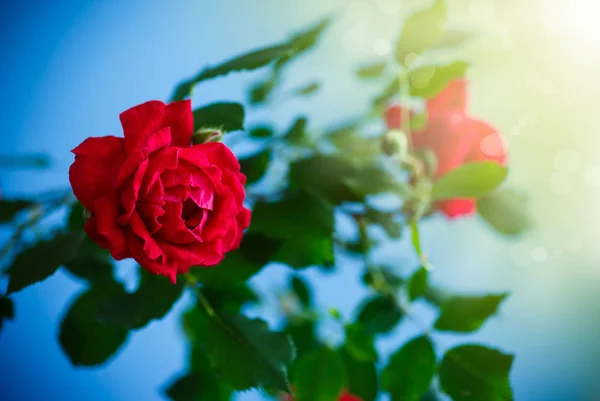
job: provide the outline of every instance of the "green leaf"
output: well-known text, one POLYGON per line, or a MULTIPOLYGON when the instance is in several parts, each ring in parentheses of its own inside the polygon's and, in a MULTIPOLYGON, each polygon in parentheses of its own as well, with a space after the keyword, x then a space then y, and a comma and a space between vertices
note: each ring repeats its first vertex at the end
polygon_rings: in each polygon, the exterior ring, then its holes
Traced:
POLYGON ((309 50, 315 45, 325 29, 329 26, 331 20, 330 18, 326 18, 306 29, 301 31, 291 37, 287 43, 292 50, 286 54, 275 62, 275 68, 277 71, 292 60, 309 50))
POLYGON ((399 181, 394 177, 384 170, 375 165, 364 165, 357 170, 354 176, 341 179, 357 197, 362 200, 368 195, 372 195, 384 193, 392 193, 403 197, 407 195, 408 191, 408 185, 399 181))
POLYGON ((306 131, 307 123, 307 117, 298 117, 293 123, 284 135, 283 138, 287 141, 294 145, 301 146, 306 144, 308 139, 306 131))
POLYGON ((315 325, 314 321, 302 316, 295 316, 288 321, 285 330, 291 337, 297 349, 298 358, 315 347, 319 344, 315 334, 315 325))
POLYGON ((363 164, 370 163, 374 160, 377 155, 381 153, 381 138, 365 138, 359 135, 357 130, 348 129, 346 130, 339 130, 329 135, 328 138, 338 150, 342 154, 349 159, 363 164))
POLYGON ((203 352, 197 349, 192 349, 192 368, 193 370, 173 381, 165 391, 166 396, 173 401, 225 401, 229 400, 226 387, 219 380, 216 376, 203 352))
POLYGON ((390 393, 392 401, 419 401, 421 397, 428 391, 436 370, 436 358, 433 346, 428 338, 424 336, 420 336, 409 341, 391 356, 389 363, 383 370, 381 378, 382 388, 386 391, 390 393))
POLYGON ((7 297, 0 297, 0 330, 2 329, 3 321, 6 320, 12 320, 14 317, 14 305, 12 301, 12 300, 7 297))
POLYGON ((378 279, 377 276, 382 275, 385 283, 395 289, 397 289, 404 284, 404 279, 400 277, 391 271, 390 268, 382 267, 378 267, 377 271, 370 269, 365 272, 362 277, 362 282, 367 285, 374 287, 377 287, 376 283, 378 279))
POLYGON ((64 264, 65 269, 75 276, 85 280, 91 284, 96 285, 110 284, 114 283, 113 268, 112 261, 88 254, 76 257, 64 264))
POLYGON ((243 106, 239 103, 225 102, 219 102, 217 103, 213 103, 203 107, 195 109, 193 112, 194 120, 194 126, 196 130, 203 128, 214 128, 223 131, 227 131, 244 130, 244 119, 245 115, 243 106))
POLYGON ((378 394, 378 382, 376 366, 374 362, 370 362, 360 361, 351 356, 347 351, 341 349, 340 354, 341 354, 348 377, 348 384, 347 388, 349 393, 359 397, 363 401, 375 401, 378 394))
POLYGON ((372 78, 377 78, 381 76, 386 69, 387 63, 385 62, 376 63, 360 67, 357 71, 357 75, 361 78, 367 79, 372 78))
POLYGON ((129 329, 138 329, 145 326, 155 319, 161 319, 169 312, 173 305, 179 298, 183 289, 182 283, 172 284, 166 277, 149 273, 145 269, 140 268, 141 277, 139 287, 134 293, 124 293, 108 298, 103 302, 99 311, 96 317, 103 322, 129 329))
POLYGON ((438 66, 425 66, 413 69, 409 72, 411 85, 410 90, 411 96, 429 99, 438 95, 454 80, 464 76, 469 65, 468 63, 462 61, 458 61, 446 65, 438 66))
POLYGON ((204 286, 202 290, 205 296, 214 308, 224 312, 237 313, 246 303, 255 303, 259 301, 257 294, 245 283, 233 283, 226 287, 215 288, 208 286, 204 286))
POLYGON ((400 238, 402 231, 402 225, 394 219, 396 213, 382 212, 368 207, 367 212, 365 216, 367 220, 371 223, 379 225, 384 229, 389 237, 395 239, 400 238))
POLYGON ((398 324, 403 316, 403 314, 398 308, 394 301, 382 296, 374 296, 363 303, 357 318, 357 323, 363 326, 368 333, 376 334, 389 333, 398 324))
POLYGON ((95 317, 99 311, 103 302, 115 293, 122 293, 122 288, 116 286, 111 288, 91 289, 79 296, 71 305, 60 326, 59 342, 66 355, 74 366, 90 366, 102 364, 115 354, 127 339, 128 331, 124 328, 108 325, 98 321, 95 317))
POLYGON ((258 82, 251 87, 249 91, 249 103, 253 105, 257 105, 266 102, 274 89, 276 84, 276 80, 271 79, 259 82, 258 82))
POLYGON ((7 291, 7 295, 17 292, 26 287, 46 279, 56 272, 60 266, 71 259, 81 243, 83 237, 81 232, 71 232, 67 234, 58 234, 51 240, 40 242, 17 255, 12 265, 8 271, 9 279, 7 291))
POLYGON ((514 357, 480 345, 462 345, 447 351, 440 365, 439 373, 441 389, 455 401, 513 401, 513 396, 509 379, 509 375, 514 357))
POLYGON ((213 267, 192 267, 190 273, 199 281, 204 284, 215 287, 226 287, 232 284, 245 281, 261 270, 263 266, 267 264, 280 249, 283 241, 270 238, 262 234, 249 232, 244 235, 240 248, 227 254, 222 262, 213 267))
MULTIPOLYGON (((180 377, 170 385, 168 389, 165 391, 165 395, 171 400, 176 401, 195 401, 202 400, 202 392, 205 387, 205 383, 199 375, 193 373, 189 373, 180 377)), ((204 398, 208 401, 210 398, 204 398)))
POLYGON ((302 191, 276 203, 258 203, 254 205, 251 232, 257 232, 276 239, 285 239, 284 243, 275 256, 274 260, 299 268, 312 265, 329 264, 333 263, 333 243, 332 236, 334 229, 334 223, 333 206, 327 201, 308 192, 302 191))
POLYGON ((423 267, 421 267, 415 271, 411 277, 408 283, 408 295, 410 300, 412 301, 424 295, 427 290, 428 286, 428 277, 429 273, 427 269, 423 267))
POLYGON ((431 196, 432 200, 436 200, 460 198, 479 198, 484 196, 501 184, 507 176, 508 170, 504 167, 497 163, 492 161, 481 161, 468 163, 461 166, 440 177, 433 185, 431 196))
POLYGON ((342 358, 339 353, 332 349, 327 347, 323 347, 313 350, 299 358, 294 366, 293 375, 293 383, 296 394, 295 401, 336 401, 342 391, 347 385, 347 374, 342 358))
POLYGON ((23 200, 10 200, 4 199, 0 201, 0 223, 10 222, 18 213, 26 209, 35 205, 36 204, 29 201, 23 200))
POLYGON ((297 297, 301 304, 306 308, 310 307, 312 304, 312 298, 310 290, 307 282, 301 277, 297 275, 292 275, 290 281, 290 287, 291 289, 297 297))
POLYGON ((402 28, 401 33, 396 45, 396 60, 401 64, 405 64, 405 60, 406 56, 413 53, 418 54, 422 53, 436 43, 442 35, 446 16, 446 8, 444 0, 434 0, 429 8, 424 9, 417 12, 408 17, 402 28))
POLYGON ((267 324, 259 319, 250 319, 242 315, 232 315, 224 314, 210 318, 206 334, 206 352, 213 367, 218 373, 221 378, 235 390, 243 390, 258 387, 288 391, 287 370, 294 357, 294 346, 289 337, 282 333, 270 331, 267 324))
POLYGON ((72 206, 69 212, 67 220, 67 224, 68 228, 72 231, 82 231, 86 221, 85 216, 84 218, 85 209, 80 202, 75 202, 72 206))
POLYGON ((493 228, 499 233, 509 235, 517 235, 522 233, 531 227, 531 219, 528 212, 526 196, 512 189, 498 189, 478 200, 477 209, 480 216, 493 228))
POLYGON ((375 348, 373 336, 365 331, 365 329, 361 326, 353 324, 355 325, 345 325, 345 342, 344 347, 347 352, 358 361, 365 361, 370 362, 377 361, 378 357, 377 352, 375 348))
POLYGON ((239 160, 242 174, 243 172, 246 176, 246 185, 254 183, 261 179, 264 175, 268 167, 271 157, 272 153, 270 149, 264 149, 258 153, 246 158, 239 160))
POLYGON ((272 136, 274 132, 272 126, 261 125, 260 126, 256 126, 252 128, 248 131, 248 133, 251 137, 258 138, 267 138, 272 136))
POLYGON ((507 293, 502 294, 481 296, 456 296, 451 298, 443 305, 441 314, 435 323, 434 328, 441 331, 468 332, 472 332, 477 330, 483 325, 487 318, 495 314, 501 302, 507 297, 507 293))
POLYGON ((194 78, 185 81, 178 85, 174 93, 171 98, 171 101, 177 101, 182 100, 191 95, 192 90, 195 85, 203 81, 221 76, 226 75, 232 72, 257 69, 266 65, 289 53, 292 50, 289 44, 283 43, 252 51, 248 53, 233 58, 213 67, 206 68, 198 73, 194 78))

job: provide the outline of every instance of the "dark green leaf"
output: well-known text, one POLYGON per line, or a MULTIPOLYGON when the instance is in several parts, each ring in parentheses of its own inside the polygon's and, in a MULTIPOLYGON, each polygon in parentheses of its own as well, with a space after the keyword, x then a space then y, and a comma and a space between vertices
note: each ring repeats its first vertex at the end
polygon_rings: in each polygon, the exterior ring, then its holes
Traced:
POLYGON ((0 155, 0 168, 8 168, 15 169, 26 168, 43 169, 49 167, 51 164, 51 160, 49 156, 44 154, 28 154, 16 155, 0 155))
POLYGON ((375 296, 366 301, 362 306, 356 321, 365 328, 368 333, 375 334, 388 333, 398 324, 403 315, 403 314, 398 308, 394 301, 382 296, 375 296))
POLYGON ((418 54, 422 53, 436 43, 443 33, 443 27, 446 17, 446 8, 444 0, 434 0, 430 7, 417 12, 410 16, 405 22, 396 46, 396 60, 401 64, 405 64, 405 60, 406 56, 413 53, 418 54))
POLYGON ((357 71, 357 75, 361 78, 366 78, 364 79, 373 78, 377 78, 381 76, 386 69, 387 63, 385 62, 378 63, 372 64, 360 67, 357 71))
POLYGON ((17 214, 25 209, 36 204, 29 201, 21 200, 11 200, 3 199, 0 203, 0 223, 8 222, 12 220, 17 214))
POLYGON ((377 352, 375 348, 373 336, 365 331, 364 327, 357 325, 346 325, 345 330, 345 342, 344 347, 346 351, 349 354, 358 361, 366 361, 368 362, 377 361, 378 357, 377 352))
POLYGON ((256 69, 266 65, 287 54, 292 50, 289 44, 284 43, 252 51, 248 53, 231 59, 213 67, 206 68, 197 74, 194 78, 185 81, 178 85, 170 101, 179 101, 191 95, 193 87, 202 81, 228 74, 231 72, 256 69))
POLYGON ((415 271, 411 277, 408 283, 408 295, 410 300, 412 301, 424 295, 427 290, 428 284, 428 277, 429 273, 427 269, 423 267, 421 267, 415 271))
POLYGON ((179 298, 182 292, 183 288, 181 281, 177 284, 172 284, 166 277, 149 273, 144 269, 140 268, 141 279, 138 289, 133 293, 123 293, 107 299, 103 302, 96 317, 103 322, 129 329, 138 329, 144 327, 153 320, 158 319, 162 319, 170 310, 173 305, 179 298))
POLYGON ((378 394, 378 384, 377 371, 374 362, 359 361, 352 357, 349 353, 344 350, 340 351, 348 377, 348 384, 347 388, 349 393, 358 397, 363 401, 375 401, 378 394))
POLYGON ((371 163, 376 156, 381 153, 381 138, 364 138, 359 135, 357 130, 340 130, 329 135, 328 137, 336 148, 347 158, 360 163, 371 163))
POLYGON ((248 132, 248 133, 251 137, 258 138, 267 138, 272 136, 274 132, 272 127, 270 126, 264 126, 260 125, 262 126, 258 126, 251 128, 248 132))
POLYGON ((481 161, 468 163, 461 166, 440 177, 434 184, 431 195, 432 200, 450 199, 457 198, 479 198, 484 196, 501 184, 507 176, 508 170, 504 167, 497 163, 492 161, 481 161))
POLYGON ((246 158, 240 160, 241 172, 245 174, 247 179, 246 184, 251 184, 261 179, 264 175, 268 167, 271 157, 271 149, 264 149, 258 153, 246 158))
POLYGON ((447 351, 440 365, 439 373, 441 389, 455 401, 513 401, 513 396, 509 379, 509 375, 514 357, 480 345, 463 345, 447 351))
POLYGON ((233 283, 245 281, 255 274, 259 272, 263 266, 267 264, 279 250, 282 245, 282 241, 270 238, 261 234, 249 232, 244 235, 240 248, 227 254, 222 262, 213 267, 192 267, 190 273, 194 276, 202 283, 215 287, 227 287, 233 283))
POLYGON ((376 283, 379 279, 378 276, 382 276, 381 279, 383 279, 387 286, 391 286, 392 288, 397 289, 404 283, 404 279, 398 276, 389 269, 390 268, 381 267, 376 270, 367 270, 362 277, 362 281, 366 284, 373 287, 377 287, 376 283))
POLYGON ((297 297, 301 304, 306 308, 310 307, 312 303, 312 299, 310 290, 306 281, 297 275, 292 275, 290 282, 290 286, 292 290, 297 297))
POLYGON ((436 66, 425 66, 414 69, 410 71, 410 80, 411 84, 410 91, 411 96, 429 99, 438 95, 454 80, 464 76, 469 64, 462 61, 458 61, 446 65, 436 66))
MULTIPOLYGON (((166 396, 171 400, 176 401, 197 401, 202 400, 202 392, 204 385, 202 378, 198 375, 193 373, 188 373, 187 375, 179 377, 176 381, 173 382, 165 392, 166 396)), ((206 398, 207 401, 210 399, 206 398)))
POLYGON ((362 200, 368 195, 372 195, 384 193, 392 193, 404 197, 409 192, 408 185, 398 180, 379 167, 374 165, 366 165, 357 170, 354 176, 341 179, 347 186, 358 198, 362 200))
POLYGON ((101 323, 93 317, 99 313, 102 303, 109 297, 117 293, 122 293, 122 289, 118 287, 104 288, 100 290, 91 289, 79 296, 71 306, 61 322, 59 340, 62 348, 73 365, 93 366, 106 362, 123 344, 127 338, 128 333, 126 329, 101 323))
POLYGON ((328 26, 331 22, 331 18, 325 18, 316 24, 292 36, 288 42, 291 49, 292 50, 283 56, 284 57, 279 58, 275 64, 275 69, 279 70, 286 64, 295 58, 309 50, 316 44, 322 33, 328 26))
POLYGON ((193 348, 199 351, 205 351, 207 326, 209 325, 209 317, 203 307, 199 304, 194 304, 182 314, 182 326, 185 334, 193 348))
POLYGON ((332 155, 318 155, 301 160, 291 164, 289 173, 290 181, 290 188, 293 190, 311 190, 329 200, 334 204, 339 204, 345 201, 360 201, 362 198, 354 193, 344 181, 356 176, 357 172, 355 168, 350 161, 341 157, 332 155))
POLYGON ((259 82, 258 82, 251 87, 249 93, 249 100, 250 104, 255 105, 260 104, 266 102, 275 87, 276 82, 271 79, 259 82))
POLYGON ((413 339, 408 342, 396 352, 392 355, 388 364, 383 371, 381 378, 382 387, 385 391, 389 392, 393 401, 418 401, 428 390, 436 370, 436 358, 433 346, 427 337, 422 336, 413 339))
POLYGON ((435 323, 434 328, 441 331, 468 332, 472 332, 478 330, 489 317, 495 314, 501 302, 505 299, 508 294, 504 293, 503 294, 482 296, 456 296, 447 301, 442 308, 441 314, 435 323))
POLYGON ((259 301, 257 294, 245 283, 234 283, 229 286, 218 288, 207 286, 203 287, 202 291, 213 307, 221 311, 233 313, 238 312, 242 306, 248 303, 254 303, 259 301))
POLYGON ((285 331, 292 337, 293 341, 297 348, 298 357, 309 351, 317 346, 318 340, 315 334, 315 324, 312 320, 302 317, 293 317, 287 324, 285 331))
POLYGON ((206 357, 200 350, 191 350, 194 354, 192 358, 194 362, 193 370, 175 380, 164 392, 171 401, 227 401, 229 398, 224 390, 224 386, 218 379, 208 364, 206 357), (202 362, 198 362, 201 358, 202 362))
POLYGON ((294 347, 289 337, 282 333, 270 331, 267 324, 259 319, 250 319, 242 315, 230 315, 225 314, 210 318, 206 336, 206 351, 213 367, 221 378, 235 390, 244 390, 255 387, 264 387, 288 392, 287 369, 294 357, 294 347))
POLYGON ((499 189, 490 193, 478 201, 477 208, 479 215, 498 232, 507 235, 517 235, 526 231, 531 225, 531 219, 528 213, 527 199, 523 194, 511 189, 499 189))
POLYGON ((217 103, 213 103, 203 107, 195 109, 193 112, 194 118, 194 126, 196 130, 203 128, 214 128, 223 131, 227 131, 244 130, 244 119, 245 115, 243 106, 238 103, 226 102, 219 102, 217 103))
POLYGON ((82 240, 83 236, 83 232, 71 232, 67 234, 58 234, 51 240, 40 242, 28 249, 20 253, 15 259, 8 272, 9 280, 7 291, 7 295, 18 291, 30 285, 34 284, 47 278, 53 274, 60 266, 71 259, 76 252, 82 240))
POLYGON ((0 297, 0 330, 2 329, 3 321, 6 320, 12 320, 14 317, 14 305, 12 301, 12 300, 7 297, 0 297))
POLYGON ((293 144, 299 146, 307 144, 307 136, 306 132, 307 120, 305 117, 298 117, 293 123, 288 130, 284 135, 284 139, 293 144))
POLYGON ((310 193, 301 191, 288 198, 275 203, 257 203, 253 209, 253 219, 251 231, 260 233, 272 238, 285 239, 283 245, 274 257, 274 260, 299 268, 313 265, 328 264, 333 263, 333 244, 332 235, 334 228, 333 206, 327 201, 310 193))
POLYGON ((84 279, 94 285, 110 284, 114 282, 113 269, 113 264, 109 260, 94 256, 95 255, 85 255, 76 257, 65 263, 64 267, 72 274, 77 277, 84 279))
POLYGON ((396 213, 381 212, 371 208, 368 208, 365 217, 369 222, 379 225, 384 229, 390 238, 400 238, 402 230, 402 225, 394 219, 396 213))
POLYGON ((323 347, 313 350, 299 358, 294 366, 293 375, 293 383, 296 394, 296 401, 336 401, 341 392, 347 385, 347 374, 342 358, 338 352, 327 347, 323 347))
POLYGON ((75 202, 72 206, 69 212, 68 219, 67 218, 68 228, 72 231, 82 231, 84 226, 86 222, 84 215, 85 209, 80 202, 75 202))

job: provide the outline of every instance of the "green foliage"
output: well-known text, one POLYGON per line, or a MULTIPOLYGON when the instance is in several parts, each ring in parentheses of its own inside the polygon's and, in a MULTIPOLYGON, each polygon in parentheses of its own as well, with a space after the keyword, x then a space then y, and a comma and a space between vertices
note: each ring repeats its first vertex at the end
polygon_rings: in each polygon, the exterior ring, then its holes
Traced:
POLYGON ((268 149, 265 149, 255 154, 240 160, 241 171, 246 175, 246 185, 251 184, 260 180, 264 175, 267 169, 271 159, 272 152, 268 149))
POLYGON ((409 280, 407 287, 409 299, 412 301, 424 295, 428 287, 428 282, 429 272, 425 267, 421 267, 415 271, 409 280))
POLYGON ((299 146, 306 145, 308 140, 306 132, 307 123, 308 121, 306 117, 297 117, 289 128, 284 135, 284 139, 290 143, 299 146))
POLYGON ((113 266, 111 261, 93 255, 88 252, 79 256, 77 256, 64 264, 65 269, 75 276, 85 280, 91 284, 100 286, 105 284, 109 284, 114 281, 113 272, 113 266))
POLYGON ((191 352, 191 362, 190 371, 186 374, 181 376, 170 384, 164 393, 173 401, 228 401, 231 390, 219 380, 211 366, 204 352, 194 347, 191 352))
POLYGON ((128 329, 138 329, 143 327, 155 319, 160 319, 166 315, 180 296, 183 288, 183 283, 173 284, 166 278, 162 276, 152 274, 140 268, 141 279, 138 289, 132 293, 120 293, 104 300, 96 316, 101 321, 117 326, 124 327, 128 329))
POLYGON ((382 388, 386 391, 390 393, 392 401, 419 401, 422 395, 426 393, 428 389, 436 371, 436 358, 433 346, 428 338, 424 336, 413 338, 392 355, 388 364, 383 371, 381 376, 382 388))
POLYGON ((14 305, 12 301, 12 300, 7 297, 0 297, 0 330, 2 329, 3 321, 6 320, 12 320, 14 317, 14 305))
POLYGON ((379 390, 377 370, 374 362, 362 361, 356 359, 343 349, 340 352, 348 378, 348 383, 347 388, 349 393, 359 397, 364 401, 375 401, 379 390))
POLYGON ((7 291, 7 295, 17 292, 26 287, 43 280, 54 274, 59 267, 72 258, 82 240, 82 233, 75 231, 64 234, 59 234, 49 240, 38 243, 32 247, 21 252, 16 258, 8 271, 9 279, 7 291))
POLYGON ((405 64, 406 58, 409 54, 420 54, 436 43, 442 35, 447 12, 444 0, 434 0, 431 6, 413 14, 405 21, 399 38, 396 45, 396 60, 401 64, 405 64))
POLYGON ((468 332, 472 332, 477 330, 483 325, 487 318, 495 314, 501 302, 505 299, 508 294, 504 294, 480 296, 456 296, 451 298, 443 304, 441 314, 435 323, 434 328, 441 331, 468 332))
POLYGON ((368 79, 373 78, 377 78, 381 76, 385 70, 387 66, 387 62, 379 62, 373 64, 365 65, 361 67, 357 70, 357 75, 361 78, 368 79))
POLYGON ((357 318, 357 323, 363 326, 368 333, 375 334, 381 334, 390 332, 400 321, 403 316, 402 312, 393 300, 383 296, 374 296, 367 300, 362 305, 357 318))
POLYGON ((434 184, 431 195, 432 200, 437 200, 459 198, 479 198, 484 196, 501 184, 504 180, 508 172, 506 168, 495 162, 491 161, 481 161, 468 163, 461 166, 440 177, 434 184))
POLYGON ((458 29, 449 29, 443 32, 441 38, 431 47, 434 49, 440 49, 455 48, 460 46, 467 42, 471 38, 471 34, 467 31, 462 30, 458 29))
POLYGON ((317 82, 311 82, 295 90, 296 93, 301 96, 307 96, 313 94, 319 90, 321 85, 317 82))
POLYGON ((396 239, 401 237, 402 229, 402 224, 395 219, 395 213, 385 212, 381 212, 369 207, 368 206, 365 218, 371 223, 376 224, 382 227, 390 238, 396 239))
POLYGON ((454 80, 463 77, 470 64, 462 61, 457 61, 446 65, 434 66, 425 66, 413 69, 409 72, 411 85, 410 90, 411 96, 429 99, 438 95, 454 80))
POLYGON ((462 345, 447 351, 440 365, 439 373, 441 389, 455 401, 509 401, 514 400, 509 382, 509 375, 514 357, 480 345, 462 345))
POLYGON ((124 328, 110 325, 100 321, 96 317, 99 313, 104 302, 115 294, 123 293, 121 287, 115 286, 98 289, 92 288, 78 297, 71 305, 60 326, 59 341, 63 350, 73 365, 92 366, 104 363, 125 343, 128 335, 128 330, 124 328))
POLYGON ((293 384, 295 391, 295 401, 336 401, 339 395, 348 383, 347 373, 345 369, 344 362, 340 354, 336 351, 328 347, 324 346, 313 350, 300 357, 294 365, 293 370, 293 384))
POLYGON ((208 128, 218 129, 224 131, 244 130, 244 119, 245 115, 243 106, 237 103, 227 102, 217 102, 198 108, 193 111, 195 129, 208 128))
POLYGON ((0 223, 10 222, 18 213, 23 211, 28 208, 36 204, 29 201, 23 200, 5 200, 0 201, 0 223))
POLYGON ((377 352, 375 348, 373 336, 365 331, 365 330, 362 326, 354 324, 345 325, 345 342, 344 347, 346 352, 358 361, 372 362, 377 361, 378 357, 377 352))
POLYGON ((526 196, 512 189, 502 188, 492 192, 477 201, 477 209, 480 216, 493 228, 499 233, 507 235, 519 235, 526 231, 531 225, 531 219, 528 212, 526 196))
POLYGON ((300 191, 287 198, 275 203, 257 203, 253 210, 253 220, 250 231, 260 233, 272 238, 284 240, 282 247, 273 259, 297 268, 313 265, 329 264, 333 263, 333 243, 332 236, 334 228, 333 206, 329 202, 306 191, 300 191))
POLYGON ((251 137, 258 138, 267 138, 273 136, 274 132, 272 127, 270 126, 266 126, 260 125, 262 126, 258 126, 251 128, 248 132, 248 133, 251 137))
POLYGON ((279 250, 282 244, 281 240, 273 239, 257 233, 248 233, 244 235, 240 248, 227 254, 222 262, 213 267, 203 267, 205 266, 193 267, 190 270, 190 274, 196 278, 201 283, 215 287, 226 287, 232 284, 245 281, 261 270, 263 266, 269 262, 279 250))
POLYGON ((259 319, 250 319, 242 315, 221 314, 213 316, 209 319, 206 334, 206 352, 213 367, 218 373, 221 378, 235 390, 244 390, 254 387, 264 387, 288 392, 287 370, 294 357, 294 346, 289 337, 282 333, 270 331, 266 323, 259 319))

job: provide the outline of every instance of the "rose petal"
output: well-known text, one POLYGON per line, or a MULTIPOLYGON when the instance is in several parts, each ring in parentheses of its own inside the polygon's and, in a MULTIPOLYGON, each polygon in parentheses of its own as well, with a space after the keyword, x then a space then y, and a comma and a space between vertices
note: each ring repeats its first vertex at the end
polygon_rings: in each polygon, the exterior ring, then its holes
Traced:
POLYGON ((176 278, 179 267, 178 263, 173 258, 166 261, 162 261, 158 259, 151 259, 144 250, 145 245, 139 237, 130 230, 127 234, 127 243, 132 256, 142 267, 151 273, 157 275, 159 274, 168 277, 170 281, 174 284, 176 283, 176 278))
POLYGON ((450 111, 466 112, 467 105, 466 80, 460 79, 451 82, 439 95, 427 101, 427 111, 429 119, 434 119, 450 111))
MULTIPOLYGON (((125 234, 122 228, 118 225, 117 221, 118 217, 121 212, 121 208, 119 196, 117 192, 112 192, 98 199, 94 203, 95 215, 94 213, 96 231, 99 235, 103 236, 105 240, 98 244, 101 246, 106 245, 110 251, 112 256, 117 260, 129 257, 129 253, 125 239, 125 234)), ((91 226, 87 229, 91 231, 91 226)), ((94 241, 94 236, 90 236, 94 241)))
POLYGON ((452 199, 448 200, 445 200, 437 203, 437 206, 440 211, 448 217, 453 219, 454 218, 462 216, 468 216, 474 214, 476 210, 476 201, 472 199, 452 199))
POLYGON ((152 260, 159 259, 161 263, 165 263, 167 258, 163 251, 157 242, 149 232, 143 221, 137 211, 134 211, 131 216, 129 222, 132 232, 142 241, 144 253, 152 260))
POLYGON ((69 179, 75 195, 85 208, 94 213, 94 201, 114 189, 119 171, 125 159, 124 147, 124 143, 123 139, 112 136, 106 136, 97 138, 88 138, 72 151, 75 155, 75 160, 69 170, 69 179))
POLYGON ((193 131, 193 117, 190 99, 165 105, 162 101, 151 101, 141 104, 121 113, 120 118, 123 127, 125 139, 125 150, 128 154, 139 148, 143 148, 146 141, 147 137, 155 132, 168 127, 171 129, 172 140, 171 145, 181 147, 189 147, 193 131))
POLYGON ((161 241, 160 245, 170 257, 175 259, 180 266, 211 266, 217 264, 223 259, 224 255, 222 245, 222 241, 217 240, 209 242, 186 244, 182 245, 178 244, 173 244, 167 241, 161 241))
POLYGON ((199 236, 197 235, 186 226, 185 221, 181 216, 182 214, 182 204, 178 202, 166 202, 164 208, 166 213, 158 219, 162 226, 162 228, 157 232, 157 236, 163 240, 166 241, 178 244, 188 244, 196 242, 201 242, 204 240, 199 236))
POLYGON ((227 169, 235 171, 240 171, 240 166, 239 161, 227 146, 219 142, 212 142, 192 146, 186 149, 183 149, 180 155, 181 158, 201 167, 206 165, 206 159, 209 164, 217 165, 220 169, 227 169))
POLYGON ((502 165, 506 165, 506 146, 500 133, 493 127, 487 123, 479 120, 469 118, 462 123, 461 128, 470 136, 471 144, 471 150, 467 157, 467 161, 495 161, 502 165))
POLYGON ((119 217, 119 224, 123 226, 129 221, 131 215, 135 209, 143 179, 148 166, 148 159, 141 162, 137 170, 131 178, 126 182, 121 190, 121 201, 125 211, 123 215, 119 217))

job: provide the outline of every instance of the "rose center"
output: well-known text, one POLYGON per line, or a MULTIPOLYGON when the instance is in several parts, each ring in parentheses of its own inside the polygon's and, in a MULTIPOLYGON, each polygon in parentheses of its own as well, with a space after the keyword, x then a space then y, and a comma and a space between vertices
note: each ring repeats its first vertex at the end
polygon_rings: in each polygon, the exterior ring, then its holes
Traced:
POLYGON ((201 208, 197 205, 195 201, 188 197, 182 204, 182 210, 181 217, 185 222, 186 227, 190 229, 194 229, 204 220, 205 214, 209 212, 201 208))

